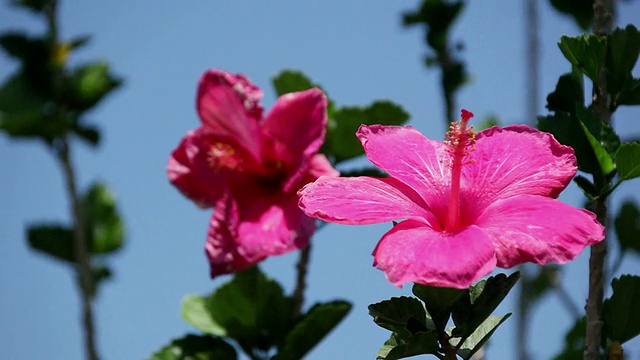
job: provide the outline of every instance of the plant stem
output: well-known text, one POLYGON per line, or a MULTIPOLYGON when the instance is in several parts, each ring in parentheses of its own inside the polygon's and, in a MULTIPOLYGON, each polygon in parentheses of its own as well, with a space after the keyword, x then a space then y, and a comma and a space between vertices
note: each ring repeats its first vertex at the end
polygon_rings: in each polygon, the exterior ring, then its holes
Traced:
POLYGON ((304 292, 306 288, 306 276, 308 271, 308 267, 310 258, 311 248, 311 242, 309 245, 300 251, 300 257, 298 262, 296 266, 297 273, 296 286, 292 297, 294 302, 292 315, 292 319, 295 319, 301 316, 304 303, 304 292))
MULTIPOLYGON (((587 324, 585 340, 584 360, 596 360, 600 358, 600 347, 602 334, 603 322, 601 317, 602 305, 604 297, 604 288, 605 268, 607 249, 606 239, 601 242, 592 246, 589 264, 589 293, 586 306, 586 318, 587 324)), ((608 69, 604 66, 600 70, 598 79, 593 83, 592 111, 595 116, 608 126, 611 122, 611 110, 610 112, 606 78, 608 69)), ((607 36, 612 30, 615 6, 615 0, 594 0, 594 9, 593 32, 599 36, 607 36)), ((599 197, 594 201, 593 206, 598 220, 603 226, 607 227, 607 197, 599 197)))
MULTIPOLYGON (((71 152, 68 137, 65 135, 53 142, 53 149, 62 169, 67 194, 71 209, 71 214, 73 225, 74 253, 76 262, 76 273, 79 290, 81 297, 82 319, 86 360, 98 360, 95 339, 95 332, 92 303, 93 281, 90 264, 90 257, 88 247, 89 242, 86 231, 82 207, 77 188, 75 172, 71 159, 71 152)), ((53 93, 59 118, 63 118, 67 116, 65 107, 62 100, 63 65, 52 63, 52 77, 53 93)), ((49 45, 54 53, 59 44, 58 37, 57 14, 58 0, 49 0, 47 12, 47 18, 49 34, 49 45)))
POLYGON ((61 141, 58 147, 57 155, 63 171, 66 189, 70 204, 73 222, 74 248, 74 252, 77 263, 76 266, 78 285, 81 297, 82 315, 82 323, 84 328, 85 348, 86 359, 95 360, 99 358, 97 354, 95 340, 95 333, 92 304, 92 297, 93 281, 91 272, 89 255, 87 245, 88 244, 81 202, 78 195, 75 174, 71 161, 68 139, 65 137, 61 141))

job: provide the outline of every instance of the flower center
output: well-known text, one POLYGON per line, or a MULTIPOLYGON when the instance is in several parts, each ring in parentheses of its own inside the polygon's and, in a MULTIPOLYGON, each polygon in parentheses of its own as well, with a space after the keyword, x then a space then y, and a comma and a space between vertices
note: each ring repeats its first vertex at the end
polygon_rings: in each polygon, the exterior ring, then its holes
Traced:
POLYGON ((238 168, 242 160, 236 155, 236 151, 231 145, 221 142, 217 142, 210 146, 207 159, 208 161, 208 165, 215 171, 225 168, 232 170, 234 170, 238 168))
POLYGON ((461 174, 462 166, 474 161, 465 161, 465 158, 475 149, 474 146, 476 139, 473 130, 473 126, 467 127, 468 122, 474 115, 470 112, 463 109, 461 112, 461 120, 451 124, 444 141, 448 148, 448 151, 451 156, 451 185, 447 219, 445 226, 445 232, 454 232, 459 230, 461 226, 461 210, 460 187, 461 174))

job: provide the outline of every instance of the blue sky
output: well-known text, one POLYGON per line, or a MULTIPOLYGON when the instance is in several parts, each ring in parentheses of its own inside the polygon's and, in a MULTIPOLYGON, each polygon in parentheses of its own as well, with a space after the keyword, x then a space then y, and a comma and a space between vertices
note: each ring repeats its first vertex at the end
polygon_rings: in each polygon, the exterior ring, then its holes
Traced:
MULTIPOLYGON (((127 226, 127 246, 110 261, 116 277, 103 286, 96 303, 99 350, 104 359, 142 359, 178 336, 197 331, 181 320, 179 313, 182 296, 192 293, 206 294, 229 278, 209 279, 203 248, 209 216, 180 195, 166 180, 166 159, 186 131, 199 125, 194 109, 196 82, 205 69, 214 67, 245 74, 266 92, 263 104, 268 110, 275 99, 270 80, 273 75, 286 68, 301 70, 325 88, 338 105, 366 105, 377 99, 392 99, 413 115, 410 123, 431 138, 442 139, 445 132, 438 74, 422 67, 422 30, 401 28, 400 13, 416 7, 418 1, 345 1, 301 2, 292 0, 272 2, 228 1, 153 2, 136 0, 106 2, 62 2, 60 10, 61 35, 66 38, 82 34, 93 34, 93 42, 70 59, 75 63, 98 58, 108 59, 115 72, 125 78, 125 85, 90 114, 88 120, 100 126, 105 140, 97 151, 76 143, 74 157, 82 188, 97 180, 104 180, 116 194, 127 226)), ((78 298, 69 268, 28 250, 24 238, 26 223, 69 220, 60 171, 42 144, 31 141, 15 141, 0 137, 0 334, 0 345, 5 359, 82 359, 78 298)), ((314 237, 307 303, 343 298, 355 303, 352 312, 330 336, 309 354, 308 359, 372 359, 389 334, 375 325, 367 313, 367 304, 410 293, 410 286, 399 290, 386 281, 382 272, 372 267, 371 250, 390 224, 368 226, 328 225, 314 237)), ((473 111, 478 119, 495 114, 505 123, 531 122, 525 118, 524 20, 523 1, 471 1, 453 31, 454 38, 465 42, 464 57, 473 81, 460 92, 457 105, 473 111)), ((558 76, 570 69, 556 45, 561 34, 579 35, 576 25, 541 2, 541 79, 539 113, 544 113, 544 97, 553 89, 558 76)), ((553 293, 545 299, 532 315, 530 353, 543 360, 560 350, 564 333, 573 321, 553 293)), ((563 280, 578 307, 583 306, 587 291, 587 252, 564 269, 563 280)), ((4 0, 0 6, 0 33, 10 29, 27 29, 32 33, 43 32, 43 25, 25 12, 9 8, 4 0)), ((262 268, 291 292, 296 254, 267 259, 262 268)), ((513 359, 514 320, 510 320, 497 331, 488 353, 495 360, 513 359)), ((640 137, 639 109, 621 109, 614 120, 623 135, 640 137)), ((621 2, 619 24, 640 24, 640 2, 621 2)), ((639 200, 640 182, 625 183, 613 198, 614 204, 629 196, 639 200)), ((0 57, 0 79, 5 79, 17 66, 2 53, 0 57)), ((573 185, 560 198, 579 207, 583 197, 573 185)), ((621 271, 640 273, 638 257, 627 257, 621 271)), ((640 340, 633 341, 627 347, 632 359, 640 359, 640 340)), ((498 315, 514 310, 514 293, 497 311, 498 315)))

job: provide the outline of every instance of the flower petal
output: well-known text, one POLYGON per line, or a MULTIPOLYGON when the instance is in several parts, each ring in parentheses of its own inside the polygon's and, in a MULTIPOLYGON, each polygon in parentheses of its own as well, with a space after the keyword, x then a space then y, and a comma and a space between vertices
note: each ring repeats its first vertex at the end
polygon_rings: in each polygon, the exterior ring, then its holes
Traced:
POLYGON ((262 158, 261 151, 261 136, 259 128, 259 122, 262 110, 258 102, 262 96, 262 92, 242 75, 235 75, 219 70, 208 70, 201 78, 198 86, 197 99, 197 110, 203 124, 210 132, 220 137, 224 137, 237 146, 242 146, 258 160, 262 158))
POLYGON ((540 264, 545 264, 550 262, 565 263, 577 257, 583 249, 604 239, 604 228, 596 219, 594 214, 583 209, 578 209, 554 199, 532 195, 522 195, 513 197, 495 202, 476 220, 476 225, 486 233, 494 244, 499 267, 509 268, 524 262, 532 262, 540 264))
POLYGON ((559 194, 568 184, 576 173, 576 159, 572 148, 562 145, 556 141, 551 134, 539 131, 526 125, 515 125, 502 128, 495 127, 479 132, 477 136, 476 149, 470 153, 468 159, 474 162, 462 167, 463 185, 463 195, 477 202, 479 207, 484 208, 497 199, 502 199, 517 195, 528 194, 546 196, 556 198, 559 194))
POLYGON ((317 153, 324 141, 327 123, 327 100, 323 92, 316 88, 304 91, 286 94, 278 99, 262 123, 262 128, 269 144, 265 148, 271 148, 273 152, 264 156, 273 163, 280 163, 292 177, 291 181, 297 181, 302 175, 299 171, 301 167, 305 167, 310 158, 317 153))
POLYGON ((433 223, 436 219, 426 208, 423 201, 412 189, 393 178, 351 177, 346 178, 330 177, 324 176, 309 184, 299 191, 300 198, 299 205, 302 210, 310 216, 331 222, 354 225, 377 223, 408 218, 415 219, 425 222, 433 223))
POLYGON ((407 220, 393 227, 380 241, 373 252, 375 266, 385 272, 387 279, 396 286, 409 282, 414 282, 434 286, 458 288, 467 288, 475 281, 491 272, 495 268, 496 260, 492 244, 482 230, 474 226, 469 227, 455 234, 447 234, 433 229, 417 221, 407 220))
MULTIPOLYGON (((215 209, 212 215, 208 232, 207 240, 205 244, 205 251, 210 264, 210 274, 212 278, 222 274, 226 274, 242 270, 247 268, 255 263, 243 256, 239 251, 239 244, 237 240, 238 210, 228 193, 221 200, 216 203, 215 209)), ((251 259, 257 263, 263 259, 251 259)))
POLYGON ((168 161, 167 172, 169 180, 186 196, 202 207, 211 207, 219 200, 225 187, 229 181, 230 173, 224 169, 221 171, 216 171, 211 166, 209 149, 215 142, 209 137, 206 134, 202 128, 198 128, 187 133, 178 146, 172 153, 168 161))
POLYGON ((377 166, 413 189, 419 194, 434 213, 446 212, 448 201, 448 195, 450 187, 450 168, 447 164, 450 157, 443 143, 431 140, 427 138, 411 126, 390 126, 374 125, 370 126, 362 125, 357 132, 369 160, 377 166))

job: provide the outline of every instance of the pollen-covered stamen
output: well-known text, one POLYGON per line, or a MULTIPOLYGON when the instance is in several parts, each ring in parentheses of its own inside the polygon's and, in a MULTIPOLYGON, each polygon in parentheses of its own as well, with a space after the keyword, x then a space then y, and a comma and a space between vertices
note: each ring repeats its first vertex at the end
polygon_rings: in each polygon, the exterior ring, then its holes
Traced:
POLYGON ((207 161, 209 166, 216 171, 225 168, 235 170, 240 166, 241 160, 237 155, 236 151, 231 145, 221 142, 217 142, 210 146, 208 153, 207 161))
POLYGON ((475 140, 475 134, 473 131, 473 126, 467 127, 468 123, 473 114, 465 109, 461 110, 461 120, 450 125, 450 129, 447 133, 445 139, 445 143, 448 147, 448 151, 451 157, 451 185, 447 220, 445 226, 445 232, 454 232, 458 230, 460 226, 460 183, 462 166, 471 162, 464 159, 474 150, 475 140))

